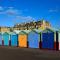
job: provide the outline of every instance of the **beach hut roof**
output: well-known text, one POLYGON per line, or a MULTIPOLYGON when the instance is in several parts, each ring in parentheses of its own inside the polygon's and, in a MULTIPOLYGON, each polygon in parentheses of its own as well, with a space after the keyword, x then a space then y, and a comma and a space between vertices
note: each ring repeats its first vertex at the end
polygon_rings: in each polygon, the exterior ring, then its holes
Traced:
POLYGON ((16 32, 9 32, 10 35, 16 35, 16 32))
POLYGON ((21 34, 23 35, 28 33, 25 33, 27 32, 22 31, 18 33, 21 34))
POLYGON ((42 30, 36 29, 31 30, 29 33, 33 32, 39 34, 40 34, 42 30))
POLYGON ((0 32, 1 35, 3 33, 1 32, 0 32))
POLYGON ((40 33, 44 30, 36 29, 31 30, 39 34, 40 33))
POLYGON ((60 29, 58 31, 60 34, 60 29))
POLYGON ((50 29, 52 29, 54 31, 59 31, 59 29, 51 27, 50 29))
POLYGON ((23 30, 26 34, 30 34, 28 33, 32 30, 23 30))
POLYGON ((18 34, 23 30, 14 30, 15 33, 18 34))
POLYGON ((49 32, 55 32, 55 30, 51 28, 46 28, 46 29, 42 31, 42 33, 49 32))
POLYGON ((3 32, 3 34, 8 34, 9 36, 9 33, 7 32, 3 32))

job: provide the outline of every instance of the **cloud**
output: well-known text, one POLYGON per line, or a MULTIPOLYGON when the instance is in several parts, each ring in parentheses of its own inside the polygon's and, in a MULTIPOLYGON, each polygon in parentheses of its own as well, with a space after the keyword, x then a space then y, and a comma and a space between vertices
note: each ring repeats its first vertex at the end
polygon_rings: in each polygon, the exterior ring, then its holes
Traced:
POLYGON ((49 12, 58 12, 58 9, 49 9, 49 12))
POLYGON ((19 11, 14 9, 9 9, 5 11, 6 14, 11 15, 15 15, 19 14, 19 11))
POLYGON ((4 9, 1 5, 0 8, 0 14, 4 14, 4 9))
POLYGON ((0 11, 4 10, 4 9, 1 5, 0 7, 0 11))
POLYGON ((21 10, 15 8, 11 6, 12 7, 4 7, 0 6, 0 14, 12 15, 20 15, 26 12, 27 14, 28 10, 29 9, 25 9, 21 10))
POLYGON ((36 19, 30 16, 23 16, 24 11, 27 12, 28 10, 29 9, 20 10, 13 8, 15 7, 10 7, 6 8, 5 6, 5 8, 0 6, 0 14, 4 14, 10 17, 11 15, 12 17, 15 16, 14 20, 15 18, 16 21, 20 20, 18 21, 24 21, 29 22, 34 20, 36 19))
POLYGON ((12 8, 15 8, 11 6, 7 8, 14 9, 12 8))
POLYGON ((27 22, 29 22, 34 20, 36 19, 30 16, 16 16, 16 19, 19 20, 23 20, 27 22))
POLYGON ((7 8, 3 9, 5 8, 0 6, 0 14, 12 15, 17 15, 22 14, 22 10, 15 9, 14 7, 9 7, 6 9, 7 8))

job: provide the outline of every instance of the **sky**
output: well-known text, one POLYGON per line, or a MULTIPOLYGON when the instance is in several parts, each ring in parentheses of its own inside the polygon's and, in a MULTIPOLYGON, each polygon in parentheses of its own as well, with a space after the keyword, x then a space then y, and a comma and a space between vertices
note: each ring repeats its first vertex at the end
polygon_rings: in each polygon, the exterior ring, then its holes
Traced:
POLYGON ((49 22, 50 22, 51 26, 55 28, 60 28, 60 0, 0 0, 0 26, 14 26, 14 24, 19 23, 24 23, 32 21, 37 21, 43 19, 49 22))

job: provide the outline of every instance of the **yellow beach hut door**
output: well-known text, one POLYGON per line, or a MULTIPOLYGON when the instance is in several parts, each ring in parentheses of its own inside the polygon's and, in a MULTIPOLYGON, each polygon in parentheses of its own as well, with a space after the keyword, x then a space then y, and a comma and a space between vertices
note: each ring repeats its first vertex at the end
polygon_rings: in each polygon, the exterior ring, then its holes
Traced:
POLYGON ((19 47, 27 47, 27 35, 19 35, 19 47))

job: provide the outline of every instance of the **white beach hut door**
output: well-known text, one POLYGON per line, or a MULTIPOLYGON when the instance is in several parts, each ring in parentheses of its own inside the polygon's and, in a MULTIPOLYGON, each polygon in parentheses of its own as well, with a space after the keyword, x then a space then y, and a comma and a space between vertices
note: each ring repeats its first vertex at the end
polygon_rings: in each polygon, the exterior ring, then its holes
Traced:
POLYGON ((59 51, 60 49, 60 32, 58 36, 59 36, 59 51))

